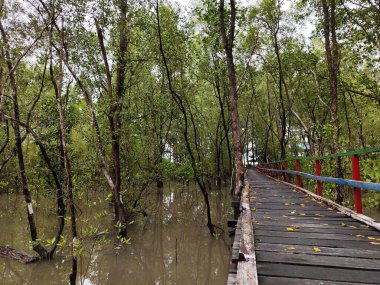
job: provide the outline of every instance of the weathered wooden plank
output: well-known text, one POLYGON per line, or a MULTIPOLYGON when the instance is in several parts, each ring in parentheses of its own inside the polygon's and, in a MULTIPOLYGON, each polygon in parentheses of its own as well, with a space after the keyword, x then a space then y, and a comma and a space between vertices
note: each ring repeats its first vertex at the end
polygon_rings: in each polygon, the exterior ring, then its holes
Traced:
POLYGON ((260 242, 276 244, 304 245, 315 246, 322 247, 322 246, 326 247, 341 248, 353 248, 369 250, 378 250, 379 245, 373 245, 368 242, 360 241, 350 241, 328 240, 318 240, 314 239, 296 238, 285 237, 281 238, 280 237, 264 236, 255 236, 255 242, 261 243, 260 242))
POLYGON ((298 253, 294 253, 290 250, 289 252, 270 252, 260 251, 256 252, 257 259, 261 262, 275 262, 285 264, 296 264, 316 266, 333 267, 340 268, 355 269, 376 270, 380 270, 380 262, 372 259, 367 259, 361 258, 361 259, 349 257, 345 257, 325 256, 319 255, 298 253))
POLYGON ((294 229, 294 231, 287 231, 285 226, 282 231, 275 231, 255 230, 255 235, 259 237, 262 236, 283 237, 296 238, 300 238, 315 239, 319 240, 322 239, 329 240, 352 241, 368 242, 375 241, 374 239, 369 239, 364 236, 360 236, 345 234, 323 233, 310 233, 300 232, 290 225, 289 224, 288 229, 294 229))
POLYGON ((350 269, 334 268, 328 267, 308 266, 300 265, 282 264, 263 262, 257 263, 258 272, 259 276, 274 276, 296 278, 301 278, 321 280, 331 281, 350 282, 356 282, 362 284, 379 284, 380 276, 380 271, 356 270, 350 269))
POLYGON ((288 223, 290 224, 285 226, 281 225, 267 225, 255 224, 254 227, 255 231, 257 230, 272 231, 283 231, 287 227, 293 227, 297 228, 297 232, 306 233, 333 233, 337 234, 358 235, 363 235, 365 238, 370 237, 380 238, 380 232, 372 230, 361 228, 354 228, 328 225, 324 224, 320 225, 312 224, 306 224, 298 223, 298 225, 295 223, 288 223))
MULTIPOLYGON (((328 228, 330 227, 337 228, 349 228, 351 227, 362 228, 360 223, 356 222, 350 222, 352 221, 341 223, 343 222, 336 221, 332 221, 316 220, 294 219, 290 219, 292 217, 289 217, 289 219, 284 219, 284 220, 280 221, 265 219, 258 220, 254 220, 254 225, 269 226, 288 226, 289 224, 302 226, 303 227, 328 228)), ((364 231, 367 228, 363 228, 364 231)))
POLYGON ((236 274, 229 274, 228 276, 227 285, 235 285, 236 283, 236 274))
POLYGON ((238 263, 237 269, 236 282, 237 285, 254 285, 258 284, 258 279, 256 271, 256 266, 251 262, 250 262, 243 261, 238 263))
POLYGON ((293 278, 277 277, 259 276, 259 284, 262 285, 315 285, 361 285, 362 283, 343 282, 327 281, 318 280, 306 279, 293 278))
POLYGON ((256 252, 259 251, 285 252, 301 253, 319 255, 328 255, 346 257, 355 257, 359 259, 361 258, 374 259, 380 259, 380 251, 359 249, 345 248, 320 247, 319 246, 320 252, 315 252, 312 246, 300 245, 282 244, 278 244, 260 243, 256 245, 256 252))

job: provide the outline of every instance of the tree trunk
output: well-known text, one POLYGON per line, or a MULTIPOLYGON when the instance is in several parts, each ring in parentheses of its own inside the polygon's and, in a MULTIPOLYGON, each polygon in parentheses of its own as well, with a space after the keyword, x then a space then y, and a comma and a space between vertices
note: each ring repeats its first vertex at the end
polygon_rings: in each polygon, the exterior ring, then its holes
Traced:
POLYGON ((235 29, 236 11, 235 0, 230 1, 231 10, 229 34, 227 36, 224 15, 224 0, 220 0, 219 13, 220 11, 220 25, 221 35, 226 55, 228 71, 229 85, 230 117, 231 121, 232 137, 234 149, 235 171, 235 176, 234 195, 240 196, 244 180, 244 174, 242 158, 242 148, 240 132, 240 128, 238 108, 238 102, 237 85, 235 68, 233 54, 233 46, 235 29))
POLYGON ((9 77, 11 85, 12 90, 12 94, 14 117, 15 120, 13 124, 17 153, 23 192, 24 197, 27 207, 27 215, 31 237, 32 242, 33 250, 37 252, 42 259, 48 258, 48 252, 39 241, 38 237, 37 228, 35 222, 34 213, 32 203, 31 195, 28 187, 28 183, 27 179, 22 146, 22 141, 19 122, 20 122, 20 116, 18 102, 18 90, 12 60, 10 54, 9 45, 7 35, 4 29, 1 19, 0 20, 0 30, 3 40, 4 45, 5 57, 6 62, 9 73, 9 77))
MULTIPOLYGON (((330 0, 329 6, 326 0, 321 0, 322 4, 324 21, 324 29, 325 49, 328 68, 329 76, 329 82, 331 102, 330 104, 333 133, 333 140, 330 152, 335 153, 339 152, 340 146, 340 133, 338 111, 338 74, 339 68, 338 47, 336 33, 336 28, 335 15, 336 13, 335 0, 330 0)), ((343 202, 344 198, 342 186, 338 185, 336 188, 336 202, 340 204, 343 202)), ((337 175, 339 178, 343 178, 343 171, 341 158, 337 156, 336 163, 337 175)))

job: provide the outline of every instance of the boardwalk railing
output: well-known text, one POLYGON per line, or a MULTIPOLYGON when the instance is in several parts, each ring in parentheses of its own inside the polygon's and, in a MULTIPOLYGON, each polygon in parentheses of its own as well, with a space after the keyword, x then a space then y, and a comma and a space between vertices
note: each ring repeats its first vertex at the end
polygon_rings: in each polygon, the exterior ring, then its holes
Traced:
POLYGON ((360 155, 380 152, 380 148, 371 148, 357 151, 353 151, 325 156, 317 157, 299 157, 283 160, 262 164, 258 164, 255 168, 273 177, 277 176, 280 181, 283 172, 284 181, 290 183, 289 174, 295 175, 296 179, 296 183, 298 187, 302 187, 302 177, 303 177, 317 181, 316 190, 317 195, 323 196, 322 182, 333 183, 353 187, 354 193, 354 199, 355 211, 361 215, 363 211, 362 206, 362 200, 361 189, 376 191, 380 191, 380 183, 365 182, 361 180, 361 174, 359 160, 360 162, 360 155), (345 157, 347 156, 351 157, 352 179, 335 178, 333 177, 321 176, 321 160, 323 160, 341 157, 345 157), (310 160, 314 161, 315 167, 315 174, 306 173, 301 171, 301 162, 306 160, 310 160), (295 170, 288 169, 289 162, 295 162, 295 170))

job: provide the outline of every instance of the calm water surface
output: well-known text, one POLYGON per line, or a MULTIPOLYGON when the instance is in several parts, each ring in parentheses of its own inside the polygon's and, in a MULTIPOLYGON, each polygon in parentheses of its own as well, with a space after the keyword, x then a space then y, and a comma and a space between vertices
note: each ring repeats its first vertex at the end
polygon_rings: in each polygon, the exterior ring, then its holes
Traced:
MULTIPOLYGON (((173 184, 160 193, 156 189, 152 189, 146 204, 148 217, 137 219, 129 228, 128 234, 131 238, 131 244, 122 246, 113 239, 113 234, 101 242, 86 238, 83 242, 85 251, 80 258, 78 268, 78 284, 145 284, 225 284, 227 278, 230 255, 230 239, 225 228, 230 206, 226 189, 212 192, 210 196, 215 224, 225 229, 218 239, 211 237, 205 224, 205 211, 202 198, 196 188, 173 184)), ((70 255, 66 246, 59 251, 53 261, 26 265, 0 258, 0 284, 39 284, 67 284, 71 266, 70 255)), ((30 252, 28 242, 29 238, 23 197, 19 195, 5 195, 0 195, 0 245, 7 245, 30 252)), ((89 197, 83 197, 78 203, 79 231, 84 235, 91 232, 108 230, 113 232, 112 216, 108 214, 108 206, 103 193, 89 197)), ((54 201, 50 198, 34 197, 40 206, 35 209, 40 237, 44 241, 53 236, 56 226, 55 210, 45 206, 54 201)))

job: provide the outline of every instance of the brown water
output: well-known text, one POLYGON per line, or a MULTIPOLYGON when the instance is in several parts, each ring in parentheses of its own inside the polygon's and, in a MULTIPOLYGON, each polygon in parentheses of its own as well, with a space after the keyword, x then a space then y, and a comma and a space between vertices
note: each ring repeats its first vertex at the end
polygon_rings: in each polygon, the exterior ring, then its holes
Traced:
MULTIPOLYGON (((205 211, 202 199, 195 187, 185 187, 173 184, 160 194, 153 190, 146 204, 149 217, 136 220, 129 228, 128 234, 131 238, 131 244, 122 246, 110 236, 102 242, 86 239, 84 243, 85 251, 79 260, 77 284, 145 284, 226 284, 230 254, 230 239, 226 232, 226 222, 230 207, 225 188, 222 192, 214 191, 210 196, 215 224, 224 228, 225 232, 218 238, 211 237, 205 224, 205 211)), ((68 277, 71 267, 71 260, 66 245, 56 256, 53 261, 26 265, 0 258, 0 284, 48 284, 68 284, 68 277)), ((22 197, 17 195, 0 195, 0 245, 7 245, 30 252, 28 243, 29 235, 27 227, 25 210, 22 197)), ((107 229, 112 232, 112 216, 103 211, 108 208, 103 194, 92 198, 82 198, 78 203, 81 210, 78 226, 83 235, 91 227, 103 231, 107 229)), ((36 199, 40 205, 36 210, 38 225, 42 241, 53 236, 55 229, 55 221, 54 208, 42 207, 53 200, 40 197, 36 199)))

